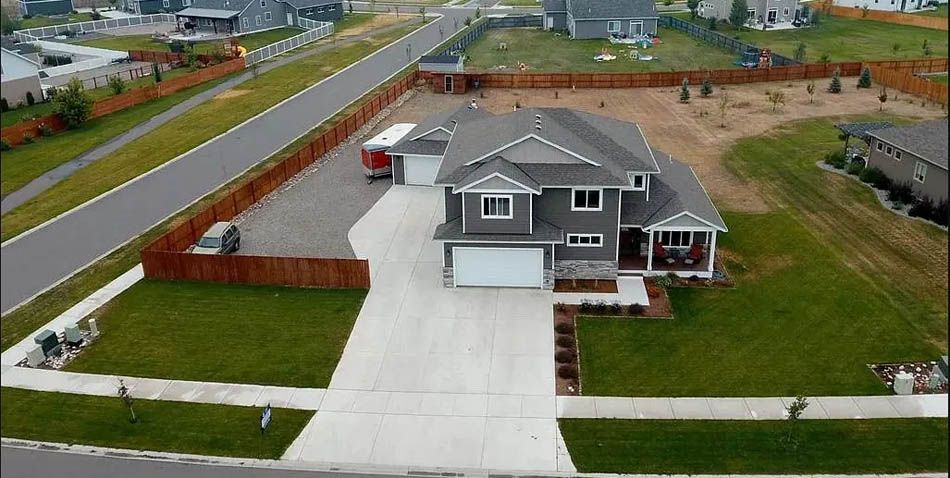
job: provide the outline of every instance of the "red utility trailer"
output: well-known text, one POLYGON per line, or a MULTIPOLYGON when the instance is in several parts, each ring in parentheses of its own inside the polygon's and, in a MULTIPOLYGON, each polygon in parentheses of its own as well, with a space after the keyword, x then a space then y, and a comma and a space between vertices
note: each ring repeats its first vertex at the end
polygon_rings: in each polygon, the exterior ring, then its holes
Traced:
POLYGON ((368 141, 363 144, 361 151, 361 158, 364 170, 368 183, 377 177, 388 175, 392 173, 391 158, 386 154, 387 150, 412 130, 417 125, 408 123, 398 123, 391 126, 368 141))

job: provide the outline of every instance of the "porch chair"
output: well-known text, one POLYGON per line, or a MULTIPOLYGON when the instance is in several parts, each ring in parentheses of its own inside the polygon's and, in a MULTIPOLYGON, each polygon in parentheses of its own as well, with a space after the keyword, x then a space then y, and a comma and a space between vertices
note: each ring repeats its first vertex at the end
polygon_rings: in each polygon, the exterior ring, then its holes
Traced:
POLYGON ((685 259, 684 258, 684 263, 690 265, 697 263, 701 261, 703 257, 703 246, 700 244, 693 244, 690 249, 685 259))
POLYGON ((675 260, 666 249, 661 242, 655 242, 653 253, 655 258, 663 260, 667 263, 671 264, 675 262, 675 260))

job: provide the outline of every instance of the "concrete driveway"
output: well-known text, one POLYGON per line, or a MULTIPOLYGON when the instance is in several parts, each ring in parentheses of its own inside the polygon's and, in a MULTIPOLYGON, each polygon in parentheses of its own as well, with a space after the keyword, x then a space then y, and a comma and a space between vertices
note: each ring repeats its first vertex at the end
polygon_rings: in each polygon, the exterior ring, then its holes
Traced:
POLYGON ((563 447, 555 418, 552 297, 551 291, 512 289, 480 288, 445 289, 441 282, 440 246, 431 240, 433 229, 445 217, 441 191, 436 188, 393 186, 350 231, 349 238, 356 256, 370 259, 373 283, 320 409, 284 458, 327 462, 550 471, 573 468, 563 447))

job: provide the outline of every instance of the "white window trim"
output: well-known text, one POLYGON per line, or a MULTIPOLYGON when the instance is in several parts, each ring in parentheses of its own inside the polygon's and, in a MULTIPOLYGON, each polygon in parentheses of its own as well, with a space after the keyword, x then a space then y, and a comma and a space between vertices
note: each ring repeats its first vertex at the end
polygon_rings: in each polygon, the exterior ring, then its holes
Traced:
POLYGON ((272 15, 270 11, 268 11, 264 13, 264 19, 267 23, 268 22, 272 21, 272 15))
POLYGON ((243 17, 242 20, 242 28, 246 28, 245 29, 249 28, 249 21, 248 17, 243 17))
POLYGON ((163 0, 162 4, 163 6, 163 8, 170 8, 170 0, 163 0))
POLYGON ((313 14, 313 9, 308 9, 306 10, 305 11, 305 15, 309 15, 308 16, 313 14))
POLYGON ((644 29, 643 21, 630 21, 629 29, 628 33, 633 36, 634 26, 635 25, 639 25, 641 34, 643 33, 644 29))
POLYGON ((567 235, 567 247, 599 248, 603 247, 603 234, 578 234, 572 233, 567 235), (580 243, 581 238, 588 238, 589 242, 586 244, 580 243), (577 238, 577 243, 572 243, 572 238, 577 238), (593 242, 596 237, 598 243, 594 244, 593 242))
POLYGON ((922 184, 925 182, 928 168, 927 164, 923 162, 917 160, 915 167, 913 176, 915 181, 922 184))
POLYGON ((318 7, 317 9, 317 13, 324 13, 324 7, 318 7))
POLYGON ((883 142, 879 141, 876 143, 876 147, 877 151, 883 151, 884 147, 884 146, 883 142))
POLYGON ((262 7, 266 7, 266 0, 260 0, 260 6, 262 7))
POLYGON ((790 14, 790 10, 789 7, 784 7, 783 10, 783 16, 787 16, 786 17, 790 14))
POLYGON ((893 156, 895 160, 900 161, 902 160, 903 153, 901 150, 897 149, 896 149, 894 151, 894 156, 893 156))
POLYGON ((633 174, 631 177, 631 186, 633 191, 645 191, 647 188, 647 174, 633 174), (642 186, 637 187, 635 183, 637 177, 642 177, 642 186))
POLYGON ((335 5, 331 5, 327 7, 327 11, 335 11, 335 5))
POLYGON ((668 229, 658 230, 656 232, 659 236, 657 241, 662 243, 664 247, 676 249, 687 249, 691 248, 694 242, 694 234, 697 232, 707 232, 706 241, 703 245, 709 245, 710 237, 710 232, 706 230, 668 229), (682 244, 682 237, 688 237, 688 241, 687 245, 671 245, 662 239, 665 234, 669 233, 672 239, 672 233, 679 232, 681 235, 681 239, 680 244, 682 244))
POLYGON ((616 33, 620 32, 621 26, 621 21, 617 20, 611 20, 607 22, 607 32, 610 33, 616 33), (612 25, 616 25, 616 27, 612 29, 611 27, 612 25))
POLYGON ((597 188, 572 188, 571 191, 570 202, 571 200, 571 211, 602 211, 603 209, 604 198, 603 189, 597 188), (575 202, 576 192, 583 191, 587 192, 594 191, 598 191, 599 197, 598 203, 598 207, 594 208, 586 207, 576 207, 575 202))
POLYGON ((509 194, 482 194, 481 197, 480 211, 482 219, 513 219, 513 195, 509 194), (508 203, 508 215, 485 215, 485 202, 490 199, 507 199, 508 203))
POLYGON ((893 147, 888 145, 888 146, 885 147, 885 154, 889 156, 892 156, 894 149, 893 147))
POLYGON ((262 19, 260 15, 256 15, 255 18, 255 22, 256 26, 261 26, 262 24, 262 19))

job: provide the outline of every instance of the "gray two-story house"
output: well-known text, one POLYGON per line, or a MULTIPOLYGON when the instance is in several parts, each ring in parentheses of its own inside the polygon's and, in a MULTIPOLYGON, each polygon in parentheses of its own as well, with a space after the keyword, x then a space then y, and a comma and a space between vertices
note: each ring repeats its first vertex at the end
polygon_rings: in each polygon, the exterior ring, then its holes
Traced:
POLYGON ((690 167, 651 147, 637 124, 563 108, 531 108, 496 116, 482 109, 461 108, 428 118, 388 151, 393 161, 393 183, 443 188, 446 221, 436 228, 434 239, 442 243, 443 277, 446 286, 494 286, 552 288, 555 279, 616 279, 618 275, 656 275, 671 271, 683 276, 711 277, 714 268, 717 234, 727 231, 726 225, 690 167))
POLYGON ((935 204, 948 199, 948 120, 943 119, 918 123, 910 126, 898 126, 875 130, 868 133, 870 152, 866 166, 879 168, 894 182, 910 184, 915 193, 922 197, 929 197, 935 204))
POLYGON ((568 31, 572 39, 606 38, 612 35, 624 37, 640 35, 656 35, 658 18, 655 2, 651 0, 542 0, 543 26, 546 30, 568 31))
MULTIPOLYGON (((746 25, 752 28, 761 28, 768 25, 787 24, 805 21, 810 17, 807 5, 803 5, 799 0, 747 0, 747 12, 746 25)), ((732 7, 733 0, 702 0, 697 9, 697 16, 704 18, 714 18, 725 21, 729 19, 732 7)))
POLYGON ((161 13, 173 13, 188 7, 192 4, 192 0, 119 0, 119 7, 128 12, 140 15, 147 15, 161 13))
POLYGON ((344 16, 342 0, 179 0, 191 2, 190 6, 175 13, 181 27, 189 26, 195 30, 207 33, 241 35, 254 32, 290 26, 300 26, 299 18, 306 18, 317 21, 338 21, 344 16))
POLYGON ((64 15, 69 14, 74 8, 71 0, 18 0, 17 3, 21 15, 28 15, 32 16, 41 15, 45 16, 64 15))

